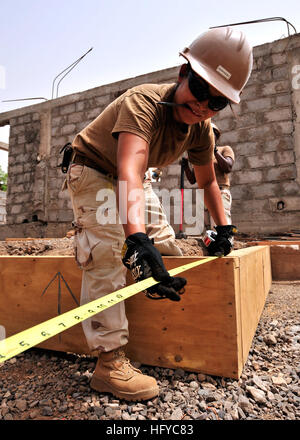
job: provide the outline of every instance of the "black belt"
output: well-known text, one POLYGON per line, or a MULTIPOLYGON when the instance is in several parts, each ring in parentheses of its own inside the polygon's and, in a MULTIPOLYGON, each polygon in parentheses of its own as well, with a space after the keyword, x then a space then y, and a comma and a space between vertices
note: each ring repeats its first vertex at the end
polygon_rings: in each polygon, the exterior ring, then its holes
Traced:
POLYGON ((118 179, 112 175, 112 174, 100 167, 100 166, 90 159, 84 156, 76 154, 73 159, 72 162, 72 163, 86 166, 90 168, 92 168, 107 176, 113 177, 114 179, 118 179))

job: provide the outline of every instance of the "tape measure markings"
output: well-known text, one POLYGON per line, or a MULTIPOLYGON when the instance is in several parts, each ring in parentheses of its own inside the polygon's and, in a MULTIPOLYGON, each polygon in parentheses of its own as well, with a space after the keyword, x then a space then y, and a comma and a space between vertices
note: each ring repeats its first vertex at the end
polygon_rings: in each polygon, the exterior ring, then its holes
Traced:
MULTIPOLYGON (((0 341, 0 363, 5 361, 60 333, 104 310, 154 285, 158 283, 152 276, 146 279, 120 289, 105 296, 78 307, 30 328, 0 341)), ((218 258, 219 257, 209 257, 202 260, 186 264, 170 270, 169 274, 173 276, 218 258)))

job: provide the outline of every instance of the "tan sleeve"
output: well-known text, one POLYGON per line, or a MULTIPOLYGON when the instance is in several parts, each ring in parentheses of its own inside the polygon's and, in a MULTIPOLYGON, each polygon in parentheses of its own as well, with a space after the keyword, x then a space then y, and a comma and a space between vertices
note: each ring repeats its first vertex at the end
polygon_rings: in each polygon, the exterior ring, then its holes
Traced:
POLYGON ((118 108, 118 113, 115 124, 111 132, 114 137, 117 137, 120 132, 129 132, 138 135, 147 142, 150 143, 151 140, 157 126, 157 110, 155 104, 148 96, 141 93, 135 92, 124 97, 118 108))
POLYGON ((211 126, 210 120, 207 120, 200 124, 199 124, 195 130, 194 137, 191 148, 188 149, 188 157, 190 162, 194 165, 205 165, 213 161, 214 157, 214 147, 215 143, 213 130, 211 126))
POLYGON ((235 158, 235 155, 233 149, 229 146, 222 146, 218 148, 221 154, 225 157, 230 157, 234 162, 235 158))

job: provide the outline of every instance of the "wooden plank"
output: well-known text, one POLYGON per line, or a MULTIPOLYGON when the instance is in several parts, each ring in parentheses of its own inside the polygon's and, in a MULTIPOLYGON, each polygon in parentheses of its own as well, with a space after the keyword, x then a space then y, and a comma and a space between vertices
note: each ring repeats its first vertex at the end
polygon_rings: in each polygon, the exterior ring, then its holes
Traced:
POLYGON ((300 280, 300 240, 296 241, 275 241, 267 242, 269 241, 256 242, 254 246, 266 245, 270 246, 271 263, 272 271, 272 276, 274 281, 287 280, 300 280))
POLYGON ((273 280, 277 281, 284 280, 300 280, 300 243, 296 245, 282 245, 271 246, 271 258, 272 268, 273 280))
MULTIPOLYGON (((237 354, 239 350, 236 323, 234 271, 234 259, 226 257, 200 266, 183 274, 188 281, 185 293, 179 303, 168 301, 151 301, 142 295, 129 299, 126 303, 126 309, 130 325, 130 341, 128 345, 128 353, 131 358, 146 364, 172 368, 181 368, 188 370, 232 377, 238 377, 238 359, 237 354)), ((168 270, 180 264, 183 257, 165 257, 164 261, 168 270)), ((184 261, 188 263, 197 259, 185 257, 184 261)))
POLYGON ((238 326, 241 336, 241 352, 240 350, 241 359, 239 363, 240 366, 246 362, 255 332, 272 282, 270 255, 270 248, 267 246, 259 246, 254 254, 251 248, 242 249, 239 253, 239 288, 236 296, 240 302, 240 313, 238 313, 240 320, 238 326))
MULTIPOLYGON (((207 263, 181 274, 187 278, 187 287, 181 301, 177 303, 166 300, 150 300, 140 293, 125 301, 130 331, 130 341, 127 347, 128 354, 131 358, 144 364, 173 368, 181 368, 191 371, 236 378, 240 376, 256 327, 270 283, 267 254, 257 246, 232 252, 230 256, 207 263)), ((64 283, 62 275, 79 303, 81 283, 81 272, 76 265, 73 256, 0 256, 0 325, 5 326, 7 337, 76 307, 76 303, 64 283), (59 279, 61 291, 59 296, 59 279)), ((79 324, 39 345, 44 348, 82 354, 91 354, 87 346, 83 333, 81 324, 79 324)), ((198 259, 194 257, 163 257, 167 270, 198 259)), ((268 253, 270 247, 265 247, 268 253)))
MULTIPOLYGON (((56 316, 60 313, 63 313, 78 306, 68 290, 62 279, 60 279, 61 289, 61 296, 59 299, 59 281, 57 276, 42 296, 43 291, 56 274, 62 274, 78 303, 80 297, 81 273, 76 264, 73 257, 59 256, 52 257, 40 256, 36 257, 26 256, 0 256, 0 293, 1 297, 0 304, 0 324, 6 328, 6 336, 10 336, 56 316)), ((61 351, 68 351, 78 353, 90 353, 80 324, 38 345, 41 347, 61 351)))

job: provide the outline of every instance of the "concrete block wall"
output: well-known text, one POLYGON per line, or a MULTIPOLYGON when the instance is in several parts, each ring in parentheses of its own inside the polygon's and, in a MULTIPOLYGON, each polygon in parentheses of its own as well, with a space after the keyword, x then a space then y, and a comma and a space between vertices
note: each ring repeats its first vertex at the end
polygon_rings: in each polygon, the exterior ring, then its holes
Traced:
POLYGON ((61 190, 64 180, 64 176, 59 168, 62 158, 60 151, 65 144, 72 141, 75 135, 98 115, 113 100, 129 88, 142 83, 167 83, 175 81, 178 68, 171 68, 106 85, 46 102, 18 109, 0 114, 0 126, 10 125, 8 173, 7 208, 6 225, 0 226, 0 239, 7 236, 16 237, 21 237, 25 235, 45 237, 62 236, 70 229, 73 218, 73 213, 68 192, 61 190))
MULTIPOLYGON (((300 66, 300 34, 254 48, 254 67, 249 82, 244 90, 240 106, 234 106, 235 118, 229 107, 213 119, 222 131, 221 144, 231 144, 236 154, 236 163, 232 174, 233 220, 242 232, 266 232, 283 231, 299 227, 300 209, 299 196, 300 180, 300 83, 295 66, 300 66)), ((77 132, 91 121, 114 99, 130 87, 144 83, 165 83, 177 81, 178 67, 168 69, 117 82, 42 103, 0 114, 0 126, 10 124, 7 205, 7 223, 0 227, 0 236, 62 236, 71 226, 73 215, 67 191, 61 191, 64 176, 58 167, 61 160, 60 150, 64 144, 72 140, 77 132)), ((160 183, 155 185, 160 188, 179 189, 180 169, 177 162, 165 169, 160 183)), ((191 187, 185 179, 185 188, 191 187)))
POLYGON ((219 143, 231 145, 235 151, 236 159, 231 179, 233 200, 232 211, 232 218, 242 232, 271 232, 284 231, 300 228, 300 201, 298 197, 300 188, 299 159, 300 154, 299 133, 300 99, 300 85, 295 84, 295 66, 300 66, 300 34, 295 36, 263 45, 254 48, 254 64, 252 73, 248 83, 242 95, 241 104, 234 107, 235 118, 229 107, 213 119, 221 130, 222 135, 219 143))

